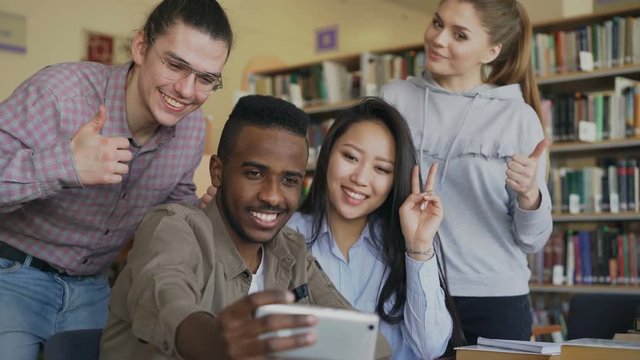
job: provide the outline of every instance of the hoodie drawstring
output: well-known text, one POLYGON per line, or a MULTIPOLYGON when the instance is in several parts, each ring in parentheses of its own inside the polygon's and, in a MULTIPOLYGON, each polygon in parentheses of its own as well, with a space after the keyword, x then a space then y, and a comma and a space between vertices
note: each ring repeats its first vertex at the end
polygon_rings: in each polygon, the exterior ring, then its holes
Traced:
MULTIPOLYGON (((427 86, 425 90, 424 104, 423 109, 425 109, 423 112, 423 123, 422 134, 419 146, 419 152, 418 163, 419 165, 423 164, 424 145, 426 142, 427 120, 427 109, 430 90, 427 86)), ((421 188, 425 180, 422 176, 422 172, 420 170, 420 180, 421 188)))

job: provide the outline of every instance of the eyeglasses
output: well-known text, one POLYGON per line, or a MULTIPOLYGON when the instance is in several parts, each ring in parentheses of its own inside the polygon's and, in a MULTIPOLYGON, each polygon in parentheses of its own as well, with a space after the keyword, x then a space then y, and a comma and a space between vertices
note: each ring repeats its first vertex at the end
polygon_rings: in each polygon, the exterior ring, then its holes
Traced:
POLYGON ((176 81, 184 79, 188 77, 193 73, 195 76, 195 91, 202 93, 210 93, 222 89, 223 85, 221 75, 200 71, 195 69, 188 64, 177 59, 173 59, 169 57, 163 57, 153 45, 151 46, 163 65, 162 72, 163 77, 169 80, 176 81))

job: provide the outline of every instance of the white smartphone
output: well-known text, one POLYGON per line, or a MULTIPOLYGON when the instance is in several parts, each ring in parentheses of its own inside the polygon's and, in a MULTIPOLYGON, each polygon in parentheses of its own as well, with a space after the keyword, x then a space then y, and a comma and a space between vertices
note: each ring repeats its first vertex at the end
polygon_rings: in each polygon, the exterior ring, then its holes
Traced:
POLYGON ((281 330, 263 335, 263 337, 274 336, 284 337, 306 332, 314 332, 317 337, 316 343, 311 346, 280 352, 275 354, 278 358, 287 359, 315 359, 338 360, 370 360, 374 358, 377 335, 378 335, 379 319, 378 315, 347 310, 295 304, 288 305, 283 304, 265 305, 258 308, 256 312, 256 318, 272 314, 289 314, 312 315, 319 319, 315 327, 281 330))

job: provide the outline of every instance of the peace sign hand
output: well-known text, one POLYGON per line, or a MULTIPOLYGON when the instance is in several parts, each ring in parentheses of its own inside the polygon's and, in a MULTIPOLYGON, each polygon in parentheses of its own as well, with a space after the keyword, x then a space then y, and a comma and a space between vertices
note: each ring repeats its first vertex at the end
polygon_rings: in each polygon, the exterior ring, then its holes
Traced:
POLYGON ((424 261, 430 259, 433 255, 433 240, 440 224, 443 218, 444 211, 442 203, 440 199, 433 191, 438 165, 437 162, 430 167, 425 186, 425 192, 420 191, 419 169, 417 165, 412 169, 412 193, 407 198, 399 210, 400 220, 408 255, 415 260, 424 261))

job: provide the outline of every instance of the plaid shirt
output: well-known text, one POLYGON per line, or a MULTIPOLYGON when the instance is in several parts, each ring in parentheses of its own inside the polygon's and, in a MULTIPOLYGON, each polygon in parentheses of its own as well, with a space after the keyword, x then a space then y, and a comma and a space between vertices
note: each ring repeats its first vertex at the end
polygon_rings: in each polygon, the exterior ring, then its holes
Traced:
POLYGON ((162 127, 155 136, 142 146, 136 144, 128 127, 125 102, 126 77, 131 64, 109 67, 94 62, 60 64, 45 68, 20 85, 11 96, 0 104, 0 241, 48 262, 72 275, 89 275, 103 271, 114 259, 124 244, 130 239, 146 213, 154 206, 169 202, 197 202, 193 174, 201 159, 204 145, 205 127, 203 113, 199 110, 190 114, 173 127, 162 127), (130 139, 133 158, 128 164, 130 169, 120 184, 82 187, 72 157, 70 141, 79 127, 93 118, 100 104, 105 104, 107 118, 101 133, 105 136, 122 136, 130 139))

